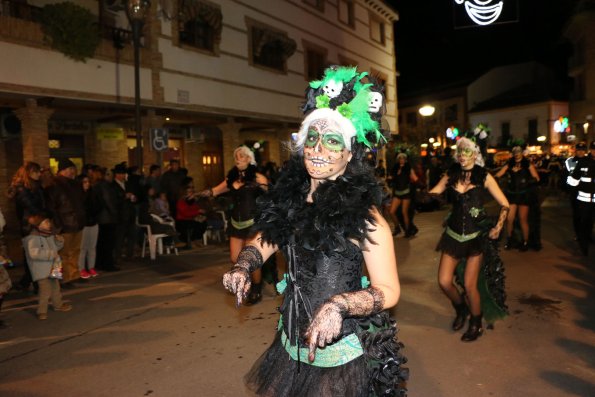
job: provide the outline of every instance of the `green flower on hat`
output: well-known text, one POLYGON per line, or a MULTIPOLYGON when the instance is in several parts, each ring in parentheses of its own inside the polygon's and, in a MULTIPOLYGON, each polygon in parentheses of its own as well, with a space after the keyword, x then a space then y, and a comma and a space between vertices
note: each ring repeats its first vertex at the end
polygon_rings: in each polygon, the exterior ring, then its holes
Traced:
POLYGON ((327 94, 323 94, 316 97, 316 106, 318 109, 325 108, 329 108, 330 100, 330 99, 327 94))
POLYGON ((336 109, 340 114, 349 119, 352 117, 353 113, 349 105, 350 104, 344 103, 343 104, 337 107, 336 109))

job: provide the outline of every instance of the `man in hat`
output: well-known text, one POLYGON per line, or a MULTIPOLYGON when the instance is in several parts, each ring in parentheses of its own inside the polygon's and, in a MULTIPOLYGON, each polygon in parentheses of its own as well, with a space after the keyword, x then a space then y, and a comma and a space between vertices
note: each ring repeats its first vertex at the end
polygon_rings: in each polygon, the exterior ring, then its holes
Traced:
POLYGON ((63 282, 65 286, 70 287, 72 282, 80 278, 78 266, 82 234, 82 230, 85 225, 86 217, 84 203, 84 196, 81 183, 75 179, 77 172, 75 164, 69 159, 59 159, 57 175, 53 179, 53 183, 46 188, 47 203, 47 207, 51 214, 53 223, 64 239, 64 246, 60 254, 62 259, 63 269, 63 282))
POLYGON ((592 231, 595 218, 595 140, 590 145, 590 152, 589 156, 584 156, 579 159, 573 171, 567 179, 567 183, 571 186, 576 187, 576 201, 577 203, 576 212, 578 216, 578 224, 577 237, 581 251, 587 257, 589 245, 592 240, 592 231))
POLYGON ((575 155, 566 159, 564 171, 566 175, 564 179, 567 181, 566 186, 569 196, 572 212, 573 228, 575 235, 575 240, 578 239, 580 219, 579 216, 580 215, 577 209, 578 202, 577 199, 577 191, 576 186, 573 186, 568 183, 568 178, 574 170, 578 162, 582 158, 586 156, 587 146, 585 142, 580 142, 575 145, 575 155))
POLYGON ((127 181, 128 177, 128 169, 124 163, 120 163, 115 166, 112 172, 114 178, 112 183, 117 196, 118 216, 118 223, 116 236, 115 255, 117 261, 122 255, 122 250, 125 243, 126 249, 126 258, 132 258, 134 251, 134 245, 136 241, 136 210, 135 205, 137 201, 137 197, 131 190, 127 181))

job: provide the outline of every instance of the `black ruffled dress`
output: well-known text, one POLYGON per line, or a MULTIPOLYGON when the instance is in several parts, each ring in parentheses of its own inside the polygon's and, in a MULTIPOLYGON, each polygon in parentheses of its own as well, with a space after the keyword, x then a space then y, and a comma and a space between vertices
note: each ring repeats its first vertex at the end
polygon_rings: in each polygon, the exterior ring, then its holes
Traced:
POLYGON ((488 233, 495 223, 492 218, 488 217, 484 205, 486 194, 485 183, 487 172, 484 168, 476 165, 471 171, 470 182, 474 187, 464 193, 459 192, 454 188, 459 180, 464 179, 463 172, 459 164, 455 164, 448 171, 449 181, 447 185, 447 193, 452 204, 452 209, 446 222, 445 230, 436 249, 460 260, 456 270, 456 277, 455 281, 460 289, 464 289, 464 274, 467 257, 483 254, 482 269, 478 278, 478 289, 480 293, 483 316, 489 324, 507 315, 505 284, 504 265, 498 253, 498 242, 488 238, 488 233))
POLYGON ((302 397, 339 396, 367 397, 372 396, 404 396, 407 392, 403 385, 408 371, 400 366, 407 360, 401 354, 402 345, 396 338, 396 324, 385 311, 365 318, 348 318, 344 320, 341 339, 323 349, 317 349, 314 363, 308 362, 307 345, 303 336, 319 306, 335 294, 359 290, 367 286, 362 274, 363 255, 359 247, 349 240, 362 242, 367 238, 366 220, 371 221, 370 208, 381 203, 382 190, 372 174, 366 170, 356 171, 349 165, 345 174, 334 181, 327 181, 315 191, 311 205, 306 202, 310 182, 301 157, 296 157, 288 163, 275 187, 259 200, 260 215, 255 228, 262 233, 264 241, 275 244, 285 253, 288 263, 288 272, 283 281, 285 298, 280 310, 281 316, 276 336, 271 346, 257 361, 246 377, 247 386, 258 395, 279 397, 290 396, 302 397))
POLYGON ((513 171, 516 164, 514 158, 509 161, 507 170, 508 180, 508 184, 504 191, 505 194, 510 204, 525 205, 529 205, 532 200, 532 194, 535 188, 532 186, 533 178, 529 170, 530 166, 529 159, 523 158, 520 163, 520 169, 517 171, 513 171))

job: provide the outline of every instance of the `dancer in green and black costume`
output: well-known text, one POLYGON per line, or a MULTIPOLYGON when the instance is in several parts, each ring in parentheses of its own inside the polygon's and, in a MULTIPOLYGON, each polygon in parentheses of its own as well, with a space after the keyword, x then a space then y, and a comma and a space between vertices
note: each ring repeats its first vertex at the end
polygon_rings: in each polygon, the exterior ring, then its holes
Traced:
POLYGON ((379 128, 384 109, 382 87, 355 68, 333 67, 326 70, 323 80, 310 83, 304 110, 307 116, 302 123, 292 157, 282 171, 276 184, 259 201, 260 213, 255 226, 259 233, 241 252, 233 269, 224 275, 223 283, 228 290, 236 294, 238 304, 242 303, 250 287, 250 272, 262 266, 265 260, 280 249, 286 257, 289 271, 279 286, 285 297, 279 310, 281 314, 274 342, 255 364, 246 377, 247 386, 257 395, 274 397, 293 396, 307 397, 336 396, 366 397, 375 396, 404 396, 407 373, 401 366, 405 361, 401 354, 401 345, 396 338, 396 325, 385 310, 396 304, 400 296, 400 287, 390 227, 379 211, 383 199, 382 188, 374 176, 372 167, 365 161, 366 151, 385 139, 379 128), (362 278, 364 262, 370 278, 362 278))
POLYGON ((506 314, 503 266, 497 252, 496 241, 504 224, 509 208, 509 203, 493 177, 483 167, 483 160, 478 146, 471 139, 461 138, 457 143, 457 162, 430 192, 432 194, 441 194, 446 191, 450 196, 453 207, 437 249, 442 251, 439 268, 439 285, 450 300, 457 314, 451 327, 454 331, 464 327, 469 311, 471 315, 468 329, 462 336, 462 341, 468 342, 476 340, 483 333, 482 316, 490 323, 506 314), (486 189, 502 208, 496 225, 490 224, 483 202, 483 197, 486 189), (455 271, 459 274, 458 283, 453 282, 455 271))
MULTIPOLYGON (((508 173, 509 178, 509 182, 505 192, 507 198, 510 204, 510 210, 507 220, 507 241, 504 249, 512 249, 513 233, 517 212, 522 236, 522 241, 519 246, 520 251, 527 251, 529 247, 530 227, 529 220, 530 206, 534 207, 534 210, 539 210, 539 201, 537 197, 536 184, 539 180, 538 172, 528 159, 524 157, 522 146, 515 146, 512 150, 513 158, 496 173, 495 177, 499 178, 508 173)), ((540 227, 539 222, 540 217, 533 216, 533 228, 540 227)), ((539 241, 534 244, 540 244, 539 241)))

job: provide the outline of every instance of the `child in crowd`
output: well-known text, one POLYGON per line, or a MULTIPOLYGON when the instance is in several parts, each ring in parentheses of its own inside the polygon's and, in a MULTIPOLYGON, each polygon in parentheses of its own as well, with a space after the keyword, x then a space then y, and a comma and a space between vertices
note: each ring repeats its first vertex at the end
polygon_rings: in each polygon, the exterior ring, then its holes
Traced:
POLYGON ((67 303, 63 303, 61 294, 59 281, 62 277, 61 270, 61 259, 58 251, 63 248, 64 241, 63 237, 56 234, 50 219, 37 215, 29 217, 28 221, 31 228, 30 234, 23 239, 23 245, 33 280, 37 282, 39 287, 39 301, 37 310, 38 320, 46 320, 49 300, 51 299, 52 305, 55 311, 70 311, 73 307, 67 303))
POLYGON ((158 216, 162 218, 164 221, 169 222, 173 221, 166 192, 159 192, 154 199, 150 199, 150 205, 149 212, 158 216))

